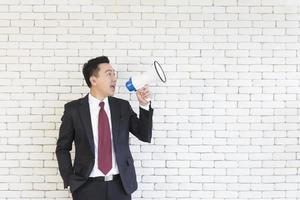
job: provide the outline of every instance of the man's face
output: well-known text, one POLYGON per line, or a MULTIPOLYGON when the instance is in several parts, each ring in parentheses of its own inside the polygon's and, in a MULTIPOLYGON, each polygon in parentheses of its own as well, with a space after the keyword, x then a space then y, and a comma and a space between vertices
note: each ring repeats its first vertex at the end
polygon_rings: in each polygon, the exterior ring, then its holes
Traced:
POLYGON ((111 96, 113 96, 115 91, 117 78, 116 77, 115 71, 111 65, 112 64, 107 63, 103 63, 98 65, 98 68, 100 68, 97 78, 96 76, 92 76, 91 79, 92 87, 94 87, 97 91, 100 94, 104 97, 111 96))

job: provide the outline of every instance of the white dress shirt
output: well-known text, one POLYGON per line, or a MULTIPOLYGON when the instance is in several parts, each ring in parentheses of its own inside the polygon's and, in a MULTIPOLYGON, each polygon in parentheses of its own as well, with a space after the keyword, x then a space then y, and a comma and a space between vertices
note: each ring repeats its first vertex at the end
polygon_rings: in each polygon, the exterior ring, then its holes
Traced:
MULTIPOLYGON (((92 171, 89 177, 105 176, 99 169, 98 166, 98 119, 100 108, 99 103, 100 105, 100 101, 89 93, 88 100, 89 98, 89 103, 91 120, 93 133, 95 152, 95 163, 92 171)), ((117 166, 114 148, 113 141, 112 129, 111 120, 111 116, 108 98, 106 97, 103 101, 105 104, 104 108, 106 113, 109 120, 110 131, 111 135, 112 149, 112 169, 108 172, 106 176, 118 174, 119 174, 118 166, 117 166)))
MULTIPOLYGON (((95 162, 93 169, 89 177, 106 176, 99 170, 98 165, 98 119, 100 108, 99 103, 100 105, 100 101, 89 93, 88 100, 89 100, 89 104, 91 120, 94 140, 95 162)), ((109 120, 109 123, 111 135, 112 149, 112 169, 105 175, 107 176, 112 175, 119 174, 119 170, 117 165, 115 153, 114 148, 112 131, 111 118, 110 108, 108 99, 106 96, 103 101, 105 104, 104 108, 106 113, 109 120)), ((140 105, 141 108, 149 111, 150 105, 150 101, 148 104, 144 106, 140 105)))

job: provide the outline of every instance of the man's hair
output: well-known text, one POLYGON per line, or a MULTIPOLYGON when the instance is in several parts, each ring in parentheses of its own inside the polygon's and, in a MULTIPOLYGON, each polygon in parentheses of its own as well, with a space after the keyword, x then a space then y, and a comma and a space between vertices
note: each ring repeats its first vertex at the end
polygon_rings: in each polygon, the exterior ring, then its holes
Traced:
POLYGON ((98 73, 100 69, 98 66, 100 64, 105 63, 109 63, 109 61, 108 57, 104 56, 100 56, 89 60, 88 62, 84 64, 83 69, 82 68, 83 75, 87 84, 90 89, 91 85, 90 78, 92 76, 98 76, 98 73))

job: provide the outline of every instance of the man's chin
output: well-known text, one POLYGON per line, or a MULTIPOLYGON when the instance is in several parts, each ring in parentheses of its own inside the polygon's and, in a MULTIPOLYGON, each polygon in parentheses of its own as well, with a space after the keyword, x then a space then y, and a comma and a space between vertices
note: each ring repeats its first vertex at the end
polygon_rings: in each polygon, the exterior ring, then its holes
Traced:
POLYGON ((114 93, 116 92, 111 92, 107 95, 110 96, 114 96, 114 93))

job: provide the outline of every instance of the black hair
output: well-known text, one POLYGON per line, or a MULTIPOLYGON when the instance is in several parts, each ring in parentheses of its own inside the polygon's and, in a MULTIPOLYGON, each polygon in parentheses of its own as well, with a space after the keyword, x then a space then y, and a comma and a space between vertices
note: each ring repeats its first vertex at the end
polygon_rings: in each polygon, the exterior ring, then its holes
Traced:
POLYGON ((108 57, 104 56, 100 56, 89 60, 88 62, 84 64, 83 69, 82 68, 83 75, 87 84, 90 89, 91 86, 90 77, 94 75, 95 76, 97 77, 97 75, 100 69, 98 66, 100 64, 105 63, 109 63, 109 61, 108 57))

